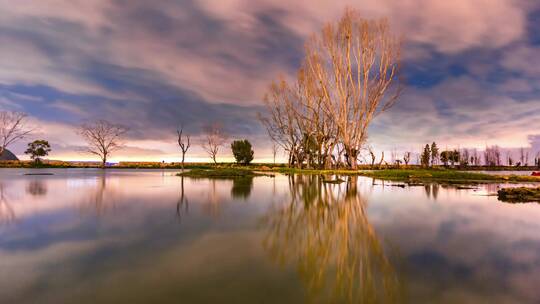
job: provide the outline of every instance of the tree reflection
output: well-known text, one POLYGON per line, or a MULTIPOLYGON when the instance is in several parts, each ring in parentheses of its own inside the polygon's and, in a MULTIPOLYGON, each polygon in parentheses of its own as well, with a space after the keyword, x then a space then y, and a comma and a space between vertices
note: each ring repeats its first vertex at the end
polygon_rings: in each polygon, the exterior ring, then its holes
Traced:
POLYGON ((4 184, 0 183, 0 225, 9 224, 15 222, 16 218, 14 210, 10 203, 9 203, 5 194, 4 188, 4 184))
POLYGON ((39 179, 34 179, 30 181, 29 182, 26 188, 26 192, 31 195, 36 196, 42 196, 47 194, 47 188, 46 183, 39 179))
POLYGON ((181 182, 180 195, 177 203, 177 207, 176 212, 178 220, 180 221, 182 217, 182 214, 186 214, 187 216, 189 204, 187 197, 185 195, 184 182, 184 178, 185 177, 181 176, 181 182))
POLYGON ((253 177, 239 177, 233 179, 233 185, 231 189, 231 194, 232 198, 239 199, 244 199, 244 200, 248 199, 251 193, 251 191, 253 187, 253 177))
POLYGON ((431 198, 436 201, 438 197, 440 186, 438 183, 429 183, 431 184, 425 183, 424 186, 425 194, 428 199, 432 199, 431 198))
POLYGON ((324 184, 318 176, 291 176, 289 182, 291 195, 290 202, 281 207, 271 211, 264 221, 269 229, 263 245, 275 261, 283 265, 287 263, 295 264, 300 277, 305 284, 311 301, 326 303, 344 302, 353 303, 396 303, 401 299, 401 287, 394 270, 384 252, 383 247, 366 215, 367 201, 358 191, 356 177, 350 177, 345 185, 324 184))
POLYGON ((107 176, 105 172, 103 172, 97 177, 97 181, 95 191, 89 193, 89 195, 85 199, 81 206, 81 210, 83 213, 94 214, 98 216, 104 215, 110 209, 116 205, 114 199, 110 198, 106 194, 112 192, 107 190, 107 176))

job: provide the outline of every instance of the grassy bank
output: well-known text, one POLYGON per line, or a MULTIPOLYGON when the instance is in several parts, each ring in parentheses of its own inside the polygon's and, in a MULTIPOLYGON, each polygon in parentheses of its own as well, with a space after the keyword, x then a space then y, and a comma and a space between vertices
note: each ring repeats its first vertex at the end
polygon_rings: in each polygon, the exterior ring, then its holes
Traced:
POLYGON ((368 171, 362 172, 362 175, 380 179, 399 181, 428 181, 454 183, 475 183, 498 182, 540 182, 540 178, 538 177, 515 175, 494 175, 479 173, 454 170, 434 169, 430 170, 426 169, 410 170, 397 170, 386 170, 368 171))
POLYGON ((534 188, 521 187, 517 188, 508 188, 500 189, 497 194, 498 194, 498 199, 505 202, 515 203, 532 202, 540 202, 540 187, 534 188))
POLYGON ((453 169, 392 169, 370 170, 359 170, 355 171, 347 170, 310 170, 286 168, 279 168, 273 170, 281 173, 292 174, 310 174, 333 175, 355 175, 366 176, 378 179, 385 180, 411 182, 437 182, 452 183, 456 184, 461 183, 475 183, 498 182, 540 182, 540 177, 511 175, 505 176, 461 171, 453 169))
POLYGON ((235 178, 252 177, 261 176, 265 176, 265 174, 259 173, 253 171, 248 169, 236 168, 217 168, 213 169, 193 169, 185 172, 179 173, 176 175, 181 176, 195 178, 226 178, 224 179, 235 178))

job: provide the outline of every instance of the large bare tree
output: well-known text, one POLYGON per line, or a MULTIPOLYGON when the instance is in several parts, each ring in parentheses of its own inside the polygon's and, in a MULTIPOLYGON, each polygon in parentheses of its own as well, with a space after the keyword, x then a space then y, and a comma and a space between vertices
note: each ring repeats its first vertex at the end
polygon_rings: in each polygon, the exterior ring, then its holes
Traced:
POLYGON ((342 156, 346 165, 352 169, 357 169, 358 157, 368 138, 368 128, 373 119, 393 106, 401 92, 401 85, 398 77, 400 68, 400 40, 391 34, 387 20, 363 20, 354 10, 348 9, 337 23, 328 23, 319 35, 313 36, 306 45, 305 58, 297 74, 295 81, 290 83, 282 78, 272 84, 264 99, 268 116, 260 116, 272 140, 280 144, 289 154, 289 165, 329 167, 333 163, 338 167, 342 156))
POLYGON ((127 132, 129 129, 123 126, 111 123, 105 120, 97 120, 97 121, 86 123, 80 126, 79 130, 79 134, 84 138, 87 143, 86 152, 99 156, 102 162, 102 166, 104 169, 108 157, 115 151, 122 147, 122 138, 127 132))
POLYGON ((178 129, 177 128, 178 144, 182 153, 182 169, 184 169, 185 155, 190 147, 190 135, 184 135, 183 132, 183 126, 178 129))
POLYGON ((214 124, 204 128, 204 137, 202 143, 203 148, 209 155, 215 164, 217 164, 217 155, 220 149, 225 143, 227 139, 227 136, 224 131, 220 124, 214 124))
POLYGON ((305 69, 312 73, 322 92, 324 108, 328 116, 336 125, 338 137, 344 146, 348 165, 353 169, 357 169, 357 158, 360 150, 367 140, 368 128, 373 119, 378 115, 387 110, 394 104, 401 92, 401 88, 398 76, 400 68, 400 40, 390 33, 389 25, 387 19, 375 20, 363 20, 355 10, 347 9, 341 19, 336 23, 328 23, 323 29, 321 34, 312 38, 306 45, 306 52, 305 69))
POLYGON ((9 145, 25 137, 30 134, 34 130, 27 126, 27 115, 26 113, 10 111, 0 111, 0 155, 2 155, 9 145))

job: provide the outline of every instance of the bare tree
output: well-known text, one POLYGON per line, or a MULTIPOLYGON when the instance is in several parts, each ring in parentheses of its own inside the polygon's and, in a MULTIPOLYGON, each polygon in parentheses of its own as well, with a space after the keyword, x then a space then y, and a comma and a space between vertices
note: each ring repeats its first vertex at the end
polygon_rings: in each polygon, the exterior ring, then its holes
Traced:
POLYGON ((368 151, 370 155, 371 161, 371 166, 369 167, 373 168, 376 160, 376 156, 372 147, 370 145, 368 148, 368 151))
POLYGON ((268 114, 267 116, 259 115, 259 118, 266 128, 271 140, 281 146, 289 154, 288 165, 291 166, 295 164, 299 164, 299 145, 301 141, 302 135, 298 128, 296 110, 298 103, 297 99, 293 98, 292 90, 284 79, 271 83, 268 93, 264 96, 263 101, 266 106, 268 114))
POLYGON ((405 152, 403 158, 403 160, 406 166, 408 165, 411 159, 411 152, 405 152))
POLYGON ((368 126, 375 117, 387 110, 394 104, 401 92, 401 86, 398 77, 400 66, 400 41, 391 34, 387 20, 382 19, 374 21, 362 19, 356 11, 347 9, 341 19, 335 24, 326 24, 320 36, 315 36, 307 43, 306 50, 305 70, 312 74, 314 82, 318 85, 324 109, 330 120, 335 123, 338 137, 344 147, 350 169, 357 169, 357 158, 362 145, 366 143, 368 126))
POLYGON ((177 128, 178 144, 182 153, 182 163, 181 161, 182 166, 182 170, 184 169, 185 155, 190 147, 190 137, 191 136, 187 135, 184 136, 183 131, 183 126, 178 129, 177 128))
POLYGON ((25 137, 30 134, 33 130, 28 127, 26 123, 27 119, 27 114, 21 112, 5 111, 0 111, 0 155, 2 155, 9 145, 25 137))
POLYGON ((107 159, 111 153, 122 147, 121 140, 128 130, 126 127, 111 123, 105 120, 99 120, 84 124, 79 127, 79 134, 84 138, 88 145, 85 150, 87 152, 99 156, 102 162, 102 168, 105 167, 107 159))
POLYGON ((274 166, 276 163, 276 157, 279 147, 276 143, 273 143, 272 147, 273 161, 274 166))
POLYGON ((207 152, 216 165, 217 163, 216 157, 219 151, 220 147, 224 145, 227 137, 222 128, 220 124, 213 124, 213 125, 205 127, 204 130, 205 135, 202 144, 203 149, 207 152))
POLYGON ((264 99, 267 110, 267 116, 259 116, 272 140, 278 143, 289 155, 289 166, 314 166, 329 168, 333 165, 337 167, 342 163, 342 157, 349 168, 356 169, 361 151, 366 142, 368 126, 375 117, 390 108, 395 102, 401 91, 401 87, 398 80, 400 53, 400 42, 391 34, 386 20, 371 21, 362 19, 352 10, 346 10, 344 16, 335 24, 327 24, 321 34, 310 39, 306 46, 305 58, 294 82, 289 83, 282 77, 277 81, 272 83, 264 99))

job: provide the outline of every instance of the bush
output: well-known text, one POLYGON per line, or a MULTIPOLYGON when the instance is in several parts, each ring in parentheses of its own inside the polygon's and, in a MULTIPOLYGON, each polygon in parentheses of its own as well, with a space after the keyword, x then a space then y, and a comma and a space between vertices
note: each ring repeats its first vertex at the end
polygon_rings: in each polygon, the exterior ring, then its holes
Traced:
POLYGON ((237 163, 246 165, 250 163, 253 159, 254 151, 253 152, 251 143, 247 140, 238 140, 233 142, 232 141, 231 147, 232 151, 237 163))

